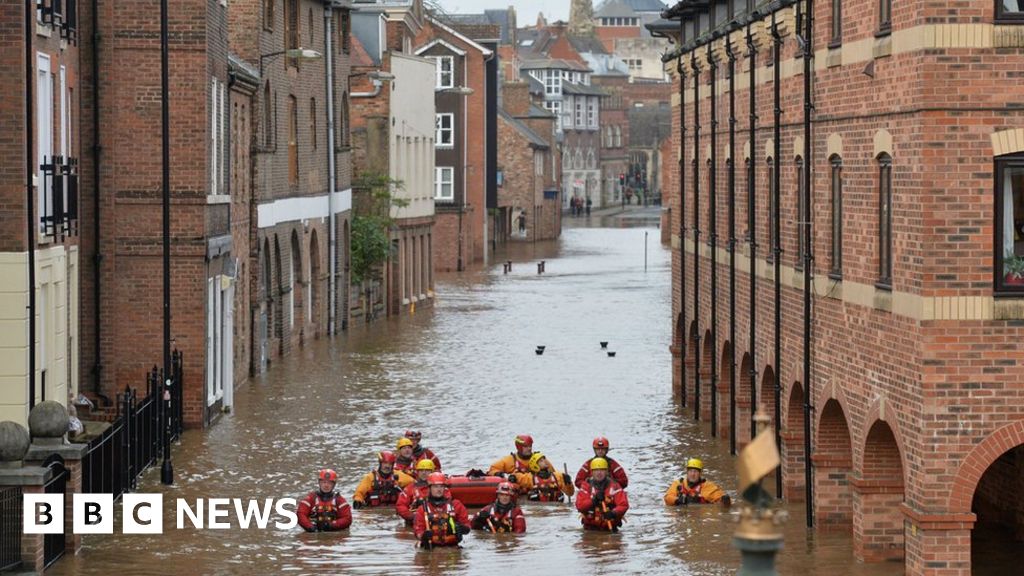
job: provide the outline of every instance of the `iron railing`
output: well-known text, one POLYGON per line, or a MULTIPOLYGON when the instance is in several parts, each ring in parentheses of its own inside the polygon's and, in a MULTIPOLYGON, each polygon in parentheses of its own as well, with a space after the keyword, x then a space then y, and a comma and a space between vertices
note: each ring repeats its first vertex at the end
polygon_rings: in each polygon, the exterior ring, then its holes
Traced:
MULTIPOLYGON (((44 494, 65 494, 69 473, 64 464, 63 458, 57 454, 52 454, 43 464, 43 468, 49 468, 52 472, 52 477, 44 486, 44 494)), ((59 533, 49 534, 44 534, 44 566, 48 567, 63 556, 66 542, 63 528, 59 533)))
POLYGON ((78 229, 78 188, 79 182, 78 159, 63 156, 46 157, 40 166, 43 176, 43 182, 40 191, 43 201, 40 216, 42 230, 46 235, 61 238, 77 235, 78 229))
POLYGON ((22 488, 18 486, 0 488, 0 572, 20 567, 22 562, 21 553, 22 519, 22 488))

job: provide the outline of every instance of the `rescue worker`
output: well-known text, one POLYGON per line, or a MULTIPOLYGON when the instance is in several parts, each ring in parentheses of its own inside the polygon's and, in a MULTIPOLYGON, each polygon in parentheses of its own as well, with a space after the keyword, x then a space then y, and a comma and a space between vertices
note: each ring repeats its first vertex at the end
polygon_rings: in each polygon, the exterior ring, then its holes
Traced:
POLYGON ((414 514, 414 531, 420 547, 431 548, 438 546, 457 546, 462 540, 464 535, 470 532, 470 522, 466 508, 461 502, 452 498, 446 486, 448 478, 441 472, 432 472, 428 478, 428 496, 421 506, 414 514))
MULTIPOLYGON (((608 461, 610 473, 613 479, 623 488, 628 487, 628 478, 625 469, 615 460, 607 456, 610 447, 608 439, 604 437, 598 437, 593 440, 592 445, 594 451, 595 457, 603 458, 608 461)), ((575 484, 578 489, 590 475, 590 471, 592 459, 585 462, 579 470, 575 478, 575 484)))
POLYGON ((338 475, 333 469, 321 469, 318 474, 318 490, 311 492, 299 501, 297 508, 297 516, 299 525, 308 532, 316 532, 337 531, 349 528, 352 522, 352 515, 350 506, 342 496, 334 490, 338 475))
POLYGON ((616 481, 609 476, 609 465, 607 460, 603 458, 594 458, 591 462, 591 475, 582 485, 576 499, 576 508, 582 515, 582 523, 585 529, 592 530, 616 532, 623 522, 623 517, 629 507, 628 499, 626 493, 616 481))
POLYGON ((531 474, 518 475, 520 492, 527 495, 529 501, 550 502, 564 502, 566 495, 570 497, 576 492, 568 474, 557 472, 543 454, 535 452, 531 457, 529 464, 531 474))
POLYGON ((509 481, 499 483, 496 492, 496 501, 480 510, 473 518, 471 525, 474 529, 483 530, 494 533, 525 533, 526 529, 525 517, 521 509, 515 503, 516 488, 509 481))
POLYGON ((396 442, 396 449, 397 455, 396 462, 394 466, 395 471, 411 474, 415 467, 416 460, 413 455, 413 450, 414 444, 411 439, 403 437, 396 442))
POLYGON ((731 497, 714 483, 702 477, 703 469, 703 464, 701 460, 696 458, 690 458, 686 464, 686 475, 682 478, 673 482, 664 495, 664 501, 667 505, 674 506, 692 504, 721 503, 726 506, 731 506, 731 497))
POLYGON ((419 431, 407 430, 404 437, 410 439, 413 443, 413 459, 417 462, 424 459, 430 459, 434 464, 436 471, 441 471, 442 467, 439 458, 435 455, 433 451, 428 448, 423 447, 420 442, 423 435, 419 431))
POLYGON ((523 434, 515 436, 515 442, 516 452, 510 454, 501 458, 493 463, 488 470, 487 475, 507 477, 512 484, 518 484, 518 475, 530 475, 529 462, 533 452, 532 448, 533 444, 532 436, 523 434))
POLYGON ((402 472, 394 472, 394 466, 397 458, 394 452, 388 451, 383 451, 378 454, 378 467, 364 476, 355 490, 352 504, 353 508, 359 509, 367 506, 374 507, 385 505, 392 505, 396 503, 403 489, 414 482, 414 478, 402 472))
POLYGON ((414 482, 406 486, 399 496, 395 506, 396 513, 405 520, 407 525, 412 525, 414 513, 428 496, 428 476, 435 471, 433 462, 429 460, 422 460, 416 463, 416 478, 414 482))

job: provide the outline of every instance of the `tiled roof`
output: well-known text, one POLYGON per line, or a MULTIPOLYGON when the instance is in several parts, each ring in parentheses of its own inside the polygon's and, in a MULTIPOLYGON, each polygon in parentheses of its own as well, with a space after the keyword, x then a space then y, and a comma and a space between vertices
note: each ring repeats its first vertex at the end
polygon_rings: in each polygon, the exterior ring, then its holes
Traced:
POLYGON ((529 141, 531 146, 537 148, 546 149, 550 147, 547 141, 541 137, 524 123, 512 116, 503 109, 499 109, 499 116, 506 121, 525 137, 529 141))

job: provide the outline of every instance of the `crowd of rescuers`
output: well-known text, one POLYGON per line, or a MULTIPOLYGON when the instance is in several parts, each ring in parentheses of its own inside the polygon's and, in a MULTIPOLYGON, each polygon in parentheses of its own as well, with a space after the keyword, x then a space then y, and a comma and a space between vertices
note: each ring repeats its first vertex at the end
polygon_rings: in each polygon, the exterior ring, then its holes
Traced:
MULTIPOLYGON (((329 468, 318 472, 318 488, 300 500, 297 511, 300 525, 309 532, 346 530, 352 523, 352 508, 390 506, 414 530, 419 546, 425 548, 457 546, 472 529, 496 533, 526 533, 526 517, 516 501, 518 497, 537 502, 566 502, 576 495, 575 504, 585 530, 616 532, 622 527, 629 504, 626 488, 629 482, 625 467, 609 456, 610 442, 602 436, 593 440, 594 456, 583 463, 573 480, 566 471, 559 472, 543 454, 533 451, 533 438, 527 434, 515 437, 516 451, 494 462, 485 475, 500 478, 493 501, 471 517, 464 504, 452 496, 448 478, 441 470, 441 462, 434 453, 420 444, 421 433, 409 430, 396 444, 396 452, 384 451, 378 453, 378 466, 362 478, 354 493, 351 506, 335 489, 338 474, 329 468)), ((700 459, 691 458, 686 461, 686 475, 672 482, 663 498, 666 505, 715 504, 731 505, 730 496, 713 482, 703 477, 704 466, 700 459)))

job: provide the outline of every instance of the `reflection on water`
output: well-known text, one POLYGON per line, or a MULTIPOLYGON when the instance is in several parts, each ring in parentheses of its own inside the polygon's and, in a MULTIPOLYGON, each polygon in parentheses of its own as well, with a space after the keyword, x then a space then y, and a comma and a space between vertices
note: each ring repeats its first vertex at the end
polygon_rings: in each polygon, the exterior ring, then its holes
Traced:
MULTIPOLYGON (((472 534, 461 550, 416 551, 412 534, 394 516, 382 510, 358 510, 350 534, 305 534, 297 530, 168 531, 162 536, 87 536, 82 554, 60 561, 57 574, 165 574, 185 571, 201 573, 488 574, 505 571, 557 574, 731 574, 738 567, 738 555, 730 545, 735 526, 729 514, 718 507, 665 508, 660 497, 688 455, 703 457, 709 475, 726 488, 735 490, 734 465, 725 442, 711 439, 676 405, 671 388, 670 256, 653 229, 568 228, 559 242, 512 245, 500 258, 514 260, 513 273, 504 276, 501 267, 439 279, 437 308, 367 328, 355 326, 347 337, 310 344, 237 392, 235 410, 208 432, 189 432, 175 452, 177 485, 165 489, 151 470, 140 490, 165 492, 165 498, 300 496, 313 487, 314 470, 326 465, 337 468, 342 491, 348 499, 362 474, 374 467, 376 451, 390 447, 407 427, 422 430, 425 445, 437 451, 447 472, 481 468, 512 450, 514 435, 528 432, 551 461, 572 474, 590 453, 591 438, 601 434, 611 439, 611 454, 629 469, 631 509, 621 534, 584 533, 570 504, 525 504, 529 532, 524 536, 472 534), (608 339, 618 357, 608 358, 597 343, 608 339), (648 273, 644 273, 644 231, 649 232, 648 273), (546 259, 546 275, 536 275, 536 261, 546 259), (548 346, 544 356, 535 356, 535 345, 548 346)), ((902 566, 867 566, 853 562, 849 537, 808 537, 800 521, 804 512, 794 508, 780 565, 784 574, 901 574, 902 566)), ((166 505, 165 524, 174 523, 173 507, 166 505)))

